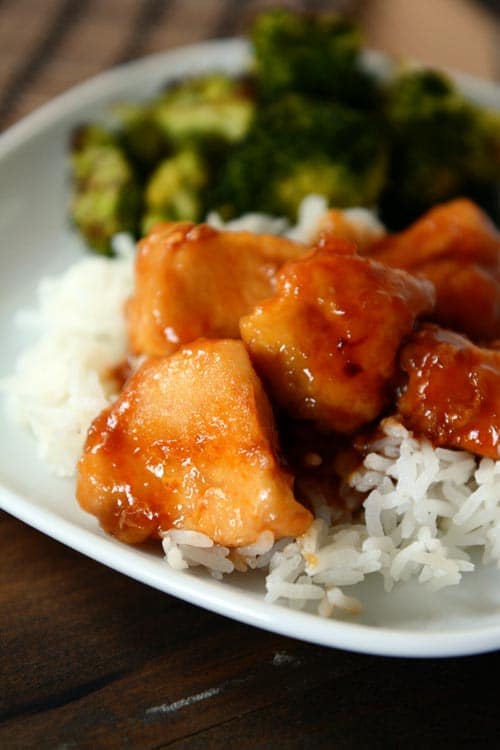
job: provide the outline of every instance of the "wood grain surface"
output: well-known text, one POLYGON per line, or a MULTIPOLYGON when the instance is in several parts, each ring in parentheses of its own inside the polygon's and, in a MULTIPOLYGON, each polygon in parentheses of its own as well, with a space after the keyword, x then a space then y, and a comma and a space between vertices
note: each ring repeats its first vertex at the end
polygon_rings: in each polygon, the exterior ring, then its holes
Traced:
POLYGON ((1 644, 0 677, 0 748, 45 748, 65 750, 76 748, 186 748, 210 750, 214 748, 382 748, 467 747, 481 747, 481 743, 494 739, 498 726, 498 700, 495 688, 488 688, 488 678, 500 665, 500 653, 458 659, 414 660, 363 656, 307 644, 259 631, 178 601, 94 563, 4 514, 0 515, 0 622, 1 644))
MULTIPOLYGON (((416 660, 370 657, 314 646, 260 631, 193 607, 114 572, 53 541, 6 514, 0 512, 0 749, 180 748, 209 750, 213 748, 370 748, 497 747, 500 723, 496 690, 487 685, 500 663, 500 653, 460 659, 416 660)), ((0 0, 0 128, 6 127, 58 93, 112 65, 150 53, 202 39, 244 33, 257 11, 275 4, 317 9, 337 7, 361 19, 374 46, 405 50, 433 64, 447 64, 498 79, 498 22, 482 4, 454 0, 452 12, 459 22, 454 43, 438 44, 432 34, 433 24, 415 8, 430 5, 399 0, 382 2, 282 2, 223 0, 0 0)), ((450 2, 437 0, 441 30, 450 2)))

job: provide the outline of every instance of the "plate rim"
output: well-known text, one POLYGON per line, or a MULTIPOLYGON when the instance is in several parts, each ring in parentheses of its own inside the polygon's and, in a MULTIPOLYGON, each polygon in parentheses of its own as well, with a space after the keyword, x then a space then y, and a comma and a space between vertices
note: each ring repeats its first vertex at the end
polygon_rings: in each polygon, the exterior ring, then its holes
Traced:
POLYGON ((172 571, 165 562, 166 576, 160 575, 155 570, 158 558, 154 557, 152 566, 142 560, 138 571, 134 569, 136 549, 104 535, 99 528, 91 531, 61 517, 51 510, 36 506, 36 518, 31 512, 33 507, 29 499, 0 483, 0 504, 3 510, 45 535, 81 554, 137 581, 194 605, 249 625, 289 637, 327 647, 337 648, 368 655, 410 658, 444 658, 479 654, 498 649, 500 642, 500 624, 470 628, 456 629, 450 632, 398 630, 331 618, 323 618, 313 613, 292 610, 282 605, 261 601, 255 609, 255 600, 243 591, 231 590, 228 599, 224 600, 224 584, 208 577, 201 578, 181 571, 172 571), (411 640, 411 651, 407 646, 411 640))
MULTIPOLYGON (((29 113, 0 133, 0 158, 4 157, 4 152, 13 148, 30 138, 33 129, 42 130, 61 117, 61 109, 69 113, 73 108, 78 109, 84 101, 93 102, 96 98, 96 94, 112 89, 115 83, 128 74, 134 77, 141 77, 150 69, 155 70, 161 66, 173 62, 187 62, 196 54, 207 52, 214 54, 220 53, 241 58, 240 65, 251 60, 250 43, 243 37, 212 39, 175 47, 115 65, 83 80, 52 98, 29 113)), ((500 110, 500 82, 482 78, 452 68, 431 66, 411 58, 404 58, 404 64, 410 67, 427 67, 442 71, 449 75, 467 95, 475 96, 479 101, 496 100, 496 105, 500 110)), ((400 64, 401 60, 381 51, 366 48, 362 55, 365 66, 384 77, 400 64)))

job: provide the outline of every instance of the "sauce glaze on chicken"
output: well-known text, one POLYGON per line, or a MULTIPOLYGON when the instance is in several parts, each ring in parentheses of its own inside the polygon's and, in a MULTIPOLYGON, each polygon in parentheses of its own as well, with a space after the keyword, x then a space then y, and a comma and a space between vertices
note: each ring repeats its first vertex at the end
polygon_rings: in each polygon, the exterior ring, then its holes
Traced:
POLYGON ((495 459, 499 458, 500 434, 500 351, 477 347, 465 337, 431 324, 422 326, 401 350, 400 359, 402 371, 408 374, 408 382, 397 404, 398 410, 407 426, 417 433, 427 436, 436 445, 462 449, 495 459))
POLYGON ((253 234, 249 232, 221 232, 207 225, 197 225, 187 222, 159 224, 139 243, 135 273, 135 291, 127 306, 127 318, 130 348, 133 354, 166 355, 173 353, 181 344, 188 343, 200 337, 221 338, 238 338, 238 320, 258 302, 272 295, 275 287, 276 273, 285 261, 300 257, 307 250, 303 245, 278 236, 253 234))
POLYGON ((366 251, 370 256, 387 265, 403 269, 428 279, 434 284, 436 291, 436 306, 431 319, 439 324, 464 333, 475 340, 485 340, 500 337, 500 233, 482 210, 468 199, 458 199, 434 208, 404 231, 394 235, 389 235, 371 244, 366 251))
POLYGON ((137 543, 158 535, 172 527, 185 528, 205 533, 217 542, 235 547, 253 543, 262 531, 271 531, 276 537, 301 535, 313 520, 309 512, 293 498, 291 474, 281 467, 277 456, 278 444, 271 405, 251 365, 243 344, 234 340, 204 340, 200 339, 169 357, 152 358, 142 365, 125 387, 117 401, 93 422, 80 463, 77 495, 82 507, 97 516, 105 530, 126 542, 137 543))
POLYGON ((276 295, 255 308, 251 314, 242 318, 240 325, 241 334, 257 370, 269 387, 273 400, 293 417, 313 421, 322 429, 342 433, 351 433, 377 417, 389 405, 396 375, 396 355, 402 341, 412 330, 417 317, 432 310, 435 296, 432 285, 403 271, 390 268, 356 254, 356 246, 348 241, 332 239, 301 260, 287 264, 279 274, 276 295))
POLYGON ((276 538, 301 535, 312 522, 312 514, 297 498, 307 503, 304 482, 326 488, 329 502, 338 504, 340 480, 354 467, 352 447, 385 416, 396 415, 412 430, 437 445, 498 459, 500 436, 500 352, 493 340, 500 337, 500 241, 498 231, 471 201, 459 200, 437 207, 401 233, 383 238, 357 233, 336 214, 326 217, 316 246, 310 250, 285 238, 221 231, 185 223, 160 224, 141 242, 136 265, 136 288, 126 310, 131 351, 146 358, 114 404, 97 417, 90 430, 79 466, 78 498, 83 508, 96 515, 106 531, 131 544, 158 537, 172 527, 203 532, 220 544, 233 547, 254 543, 263 531, 271 531, 276 538), (330 439, 333 451, 310 450, 330 439), (484 344, 473 344, 463 333, 484 344))

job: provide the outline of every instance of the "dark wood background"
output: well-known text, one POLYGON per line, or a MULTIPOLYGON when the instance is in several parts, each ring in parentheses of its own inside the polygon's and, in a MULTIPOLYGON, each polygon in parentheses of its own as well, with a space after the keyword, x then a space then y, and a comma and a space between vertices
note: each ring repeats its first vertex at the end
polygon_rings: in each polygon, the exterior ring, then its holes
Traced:
MULTIPOLYGON (((500 664, 500 652, 462 659, 416 660, 371 657, 318 647, 259 631, 194 607, 128 579, 51 540, 0 511, 0 748, 74 749, 85 748, 204 748, 360 748, 497 747, 500 723, 495 674, 500 664)), ((380 0, 352 2, 280 2, 219 0, 0 0, 0 128, 5 128, 53 96, 111 65, 179 44, 243 33, 258 9, 272 5, 341 8, 361 19, 371 45, 498 79, 499 24, 490 9, 466 0, 380 0)))

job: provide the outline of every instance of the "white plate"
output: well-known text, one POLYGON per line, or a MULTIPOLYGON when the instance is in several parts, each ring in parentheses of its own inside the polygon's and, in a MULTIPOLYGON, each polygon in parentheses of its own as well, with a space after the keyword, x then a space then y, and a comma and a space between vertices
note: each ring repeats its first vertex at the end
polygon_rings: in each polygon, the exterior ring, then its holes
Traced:
MULTIPOLYGON (((329 620, 264 602, 262 576, 236 574, 220 583, 203 574, 172 571, 155 552, 125 546, 102 533, 94 518, 82 512, 75 501, 73 483, 51 477, 36 456, 33 439, 2 417, 0 425, 0 505, 7 511, 36 528, 96 560, 156 588, 213 611, 259 627, 320 644, 374 654, 408 656, 442 656, 478 653, 500 647, 500 572, 486 567, 464 577, 463 584, 435 595, 416 585, 402 586, 387 596, 379 579, 375 577, 355 588, 365 605, 364 614, 358 620, 329 620)), ((74 124, 103 115, 106 105, 119 99, 148 97, 166 80, 215 68, 237 73, 248 61, 247 45, 238 40, 202 44, 159 55, 118 68, 76 88, 31 115, 0 138, 0 378, 12 372, 14 359, 24 344, 11 322, 15 310, 31 302, 40 275, 60 271, 83 253, 83 246, 68 227, 66 154, 68 134, 74 124)), ((461 76, 461 85, 472 98, 500 109, 500 90, 490 84, 461 76)), ((369 55, 370 65, 383 69, 388 63, 383 57, 369 55)))

